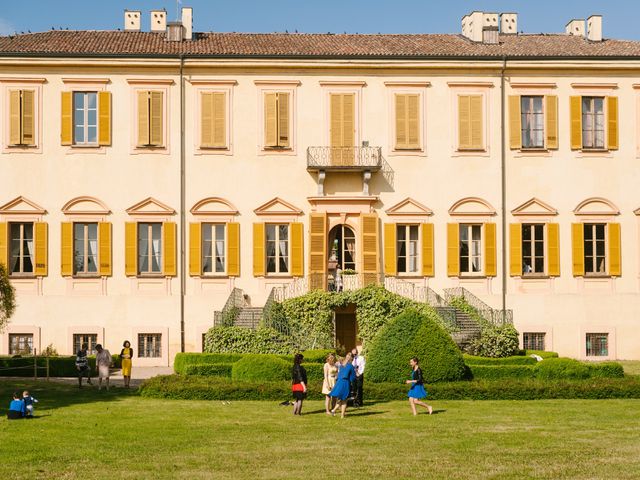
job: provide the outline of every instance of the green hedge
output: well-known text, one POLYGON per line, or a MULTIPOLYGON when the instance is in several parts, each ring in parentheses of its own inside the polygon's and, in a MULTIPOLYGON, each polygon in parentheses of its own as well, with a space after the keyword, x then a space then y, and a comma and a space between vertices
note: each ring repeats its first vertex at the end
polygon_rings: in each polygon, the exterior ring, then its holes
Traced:
POLYGON ((273 355, 246 354, 240 361, 233 363, 232 374, 233 381, 263 382, 285 380, 291 380, 291 374, 292 364, 283 359, 273 355))
POLYGON ((597 363, 588 364, 591 379, 592 378, 624 378, 624 369, 621 363, 613 362, 599 362, 597 363))
POLYGON ((240 360, 243 356, 243 354, 233 354, 225 353, 227 354, 207 353, 177 353, 174 360, 174 372, 180 374, 186 374, 186 369, 191 365, 216 364, 234 363, 240 360))
POLYGON ((523 378, 537 378, 541 380, 557 380, 599 378, 624 378, 624 371, 622 365, 615 362, 587 363, 565 358, 555 359, 551 358, 532 365, 501 365, 473 364, 469 365, 473 379, 482 379, 523 378))
POLYGON ((590 371, 588 365, 577 360, 566 358, 550 358, 538 363, 536 366, 536 377, 544 380, 559 379, 587 379, 590 375, 590 371))
POLYGON ((490 380, 508 378, 535 378, 535 366, 527 365, 470 365, 471 374, 474 379, 483 379, 490 380))
POLYGON ((220 377, 231 378, 233 363, 222 363, 218 364, 195 364, 187 365, 183 372, 186 375, 211 376, 214 377, 220 377))
MULTIPOLYGON (((34 357, 0 357, 0 376, 33 377, 34 371, 34 357)), ((75 356, 57 356, 55 357, 49 357, 49 376, 54 377, 73 377, 77 376, 78 372, 75 366, 75 356)), ((38 369, 37 373, 38 377, 46 377, 46 365, 47 361, 45 357, 37 357, 37 361, 38 369)), ((118 355, 112 355, 114 368, 120 368, 121 364, 118 355)), ((93 373, 95 370, 95 357, 91 355, 88 359, 90 367, 93 373)))
POLYGON ((291 354, 295 353, 295 348, 290 339, 282 335, 275 330, 267 328, 260 328, 255 330, 236 326, 226 327, 221 326, 212 328, 205 334, 205 351, 208 353, 246 353, 255 354, 259 353, 264 354, 291 354))
MULTIPOLYGON (((188 375, 219 377, 232 378, 232 371, 235 363, 199 364, 195 364, 187 365, 180 373, 188 375)), ((273 367, 273 363, 270 368, 278 368, 277 372, 274 370, 270 370, 267 375, 271 378, 284 379, 291 379, 292 362, 284 361, 282 362, 277 362, 277 367, 273 367)), ((323 364, 315 363, 302 363, 307 372, 308 381, 322 381, 323 377, 323 364)), ((264 374, 264 366, 253 367, 246 367, 253 372, 257 368, 261 374, 264 374)), ((255 361, 259 364, 262 360, 263 354, 255 361)), ((266 381, 269 379, 263 378, 256 381, 266 381)))
POLYGON ((558 353, 549 351, 537 350, 520 350, 520 355, 530 356, 530 355, 534 354, 539 356, 543 358, 543 359, 552 358, 557 358, 559 357, 558 353))
MULTIPOLYGON (((304 363, 317 363, 324 364, 328 355, 332 353, 336 354, 334 349, 317 349, 315 350, 307 350, 302 352, 304 359, 304 363)), ((291 360, 294 358, 291 356, 291 360)))
POLYGON ((468 354, 464 354, 463 357, 465 363, 470 366, 473 365, 485 365, 489 366, 504 365, 534 365, 539 362, 535 358, 526 356, 512 356, 500 358, 485 357, 473 356, 468 354))
MULTIPOLYGON (((630 377, 620 379, 570 380, 543 381, 532 379, 483 380, 456 382, 443 382, 426 386, 429 400, 518 400, 640 398, 640 380, 630 377)), ((281 401, 291 398, 291 381, 267 382, 236 382, 223 378, 170 375, 153 377, 142 384, 139 391, 142 396, 156 398, 194 400, 260 400, 281 401)), ((377 383, 365 382, 365 399, 373 401, 405 400, 407 396, 407 386, 394 383, 377 383)), ((308 391, 308 398, 312 400, 322 400, 321 382, 311 382, 308 391)))

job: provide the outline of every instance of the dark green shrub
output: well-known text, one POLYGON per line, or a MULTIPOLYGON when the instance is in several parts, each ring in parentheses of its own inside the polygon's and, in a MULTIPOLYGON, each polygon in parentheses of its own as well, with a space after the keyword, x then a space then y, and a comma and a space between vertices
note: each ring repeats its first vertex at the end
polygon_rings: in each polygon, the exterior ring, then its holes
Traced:
POLYGON ((521 349, 520 354, 524 355, 529 356, 533 354, 537 355, 543 358, 543 359, 552 358, 557 358, 559 357, 558 353, 554 352, 538 350, 522 350, 521 349))
MULTIPOLYGON (((34 357, 0 357, 0 376, 17 376, 32 377, 34 374, 34 357)), ((75 366, 75 356, 58 356, 56 357, 49 357, 49 376, 54 377, 72 377, 77 376, 78 372, 75 366)), ((37 377, 46 377, 47 373, 46 369, 47 361, 46 357, 37 357, 37 377)), ((88 359, 92 374, 95 375, 95 357, 91 355, 88 359)), ((121 363, 118 355, 112 355, 112 359, 114 368, 120 368, 121 363)))
POLYGON ((247 354, 240 360, 233 364, 232 373, 232 381, 263 382, 286 380, 291 380, 292 364, 274 355, 247 354))
POLYGON ((590 375, 589 366, 576 360, 567 358, 550 358, 538 363, 535 368, 537 378, 546 380, 553 379, 587 379, 590 375))
POLYGON ((470 368, 473 379, 478 379, 491 380, 507 378, 535 378, 535 367, 530 365, 470 365, 470 368))
POLYGON ((588 364, 590 375, 590 377, 595 378, 620 378, 624 377, 624 371, 623 367, 620 363, 614 362, 598 362, 594 363, 588 364))
POLYGON ((484 357, 474 356, 464 353, 463 358, 467 365, 485 365, 489 366, 504 365, 534 365, 538 362, 533 357, 523 356, 513 356, 500 358, 484 357))
POLYGON ((231 378, 233 364, 231 363, 221 364, 195 364, 187 365, 184 371, 184 375, 194 375, 203 376, 220 377, 231 378))
POLYGON ((266 328, 260 328, 256 330, 240 327, 213 327, 205 334, 205 351, 208 353, 244 353, 277 354, 292 354, 296 350, 291 340, 285 337, 275 330, 266 328))
POLYGON ((493 325, 485 326, 482 330, 480 338, 473 340, 467 348, 467 352, 472 355, 484 357, 506 357, 516 355, 519 350, 519 336, 517 331, 513 325, 509 324, 499 326, 493 325))
POLYGON ((316 363, 306 363, 306 360, 303 365, 307 373, 308 381, 309 383, 317 381, 322 381, 324 376, 323 370, 324 364, 316 363))
POLYGON ((315 350, 311 350, 303 351, 302 353, 304 357, 304 363, 319 363, 324 364, 329 354, 335 353, 335 349, 317 349, 315 350))
POLYGON ((174 372, 180 374, 186 374, 186 368, 191 365, 212 364, 219 364, 234 363, 240 360, 244 356, 241 354, 228 354, 206 353, 177 353, 174 359, 174 372))

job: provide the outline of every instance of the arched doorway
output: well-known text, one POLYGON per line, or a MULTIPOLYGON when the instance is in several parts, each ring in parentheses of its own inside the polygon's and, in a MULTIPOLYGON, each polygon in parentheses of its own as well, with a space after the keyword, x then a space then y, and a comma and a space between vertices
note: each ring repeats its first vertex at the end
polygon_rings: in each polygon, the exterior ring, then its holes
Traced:
POLYGON ((356 270, 356 238, 354 230, 346 224, 340 224, 330 230, 328 239, 329 243, 329 259, 330 263, 337 262, 335 267, 339 266, 343 270, 356 270))

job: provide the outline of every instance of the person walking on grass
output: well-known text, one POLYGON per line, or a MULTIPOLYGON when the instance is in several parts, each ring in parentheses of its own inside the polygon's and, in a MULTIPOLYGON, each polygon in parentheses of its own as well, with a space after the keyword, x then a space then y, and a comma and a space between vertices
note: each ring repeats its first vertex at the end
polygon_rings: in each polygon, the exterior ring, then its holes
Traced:
POLYGON ((110 352, 102 347, 102 345, 98 344, 96 346, 97 355, 96 353, 96 367, 98 374, 98 382, 99 390, 103 389, 102 388, 102 380, 105 380, 106 389, 109 390, 109 377, 110 373, 109 370, 112 365, 112 358, 110 352))
POLYGON ((92 385, 90 368, 87 356, 87 352, 88 346, 86 343, 83 343, 77 353, 75 364, 78 372, 78 385, 80 389, 82 386, 82 378, 86 375, 88 385, 92 385))
POLYGON ((303 401, 306 397, 307 391, 307 374, 305 369, 301 364, 304 358, 302 354, 299 353, 294 355, 294 364, 292 370, 292 392, 295 400, 294 404, 293 413, 295 415, 301 415, 302 405, 303 401))
POLYGON ((339 407, 341 410, 341 418, 345 417, 351 384, 356 378, 354 367, 352 366, 353 357, 350 351, 345 357, 338 372, 336 383, 330 394, 330 396, 336 399, 337 403, 331 412, 333 416, 339 407))
POLYGON ((424 387, 423 375, 419 365, 419 359, 416 357, 412 357, 409 363, 412 369, 411 375, 411 379, 405 382, 411 386, 408 393, 409 401, 413 415, 417 415, 416 404, 427 409, 429 414, 431 415, 433 411, 432 407, 421 400, 422 399, 427 397, 427 393, 424 387))
POLYGON ((330 396, 331 391, 335 385, 338 372, 338 366, 336 363, 336 356, 332 352, 327 358, 323 368, 324 377, 323 378, 322 392, 325 396, 325 409, 327 414, 331 415, 331 410, 335 405, 335 399, 330 396))
POLYGON ((132 364, 133 350, 129 341, 125 341, 123 344, 123 348, 121 351, 120 356, 122 368, 122 373, 124 380, 124 387, 129 389, 130 385, 132 364))

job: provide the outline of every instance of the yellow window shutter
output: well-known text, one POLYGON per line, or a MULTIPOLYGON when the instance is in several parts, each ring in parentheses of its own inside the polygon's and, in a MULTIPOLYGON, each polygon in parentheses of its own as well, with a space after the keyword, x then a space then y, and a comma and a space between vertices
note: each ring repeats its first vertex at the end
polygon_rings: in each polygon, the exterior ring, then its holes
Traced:
POLYGON ((397 224, 393 223, 384 223, 384 272, 386 276, 395 276, 397 272, 396 233, 397 224))
POLYGON ((559 239, 559 223, 549 223, 547 226, 547 255, 548 275, 553 277, 560 276, 559 239))
POLYGON ((163 92, 156 91, 152 91, 150 96, 151 100, 150 105, 150 117, 151 121, 150 134, 150 144, 157 146, 163 146, 163 92))
POLYGON ((459 241, 459 223, 447 223, 447 276, 458 276, 460 272, 459 241))
POLYGON ((360 213, 361 229, 362 261, 362 272, 364 276, 363 284, 366 285, 377 282, 377 275, 379 272, 378 247, 378 215, 375 213, 360 213))
POLYGON ((240 276, 240 224, 236 222, 231 222, 227 224, 227 275, 231 277, 236 277, 240 276))
POLYGON ((137 276, 137 222, 125 222, 125 276, 137 276))
POLYGON ((201 118, 200 122, 201 134, 201 139, 200 144, 202 148, 211 148, 213 145, 213 126, 214 122, 213 117, 213 92, 201 92, 201 118))
POLYGON ((571 150, 578 150, 582 148, 582 108, 581 104, 582 100, 582 96, 570 96, 570 128, 571 150))
POLYGON ((470 120, 471 142, 471 148, 475 150, 482 150, 484 147, 483 136, 482 99, 482 95, 474 95, 470 97, 470 120))
POLYGON ((520 149, 522 145, 521 118, 521 97, 518 95, 510 95, 508 99, 509 121, 509 127, 510 149, 520 149))
POLYGON ((112 257, 111 259, 112 244, 111 223, 107 222, 101 222, 98 224, 99 234, 99 272, 101 276, 112 276, 112 257))
POLYGON ((149 133, 150 129, 149 104, 149 91, 138 91, 137 98, 138 96, 138 116, 137 120, 138 130, 138 135, 137 146, 148 146, 150 142, 150 138, 149 133))
POLYGON ((310 213, 309 218, 309 262, 310 284, 310 289, 325 289, 325 277, 327 270, 327 219, 325 213, 310 213))
POLYGON ((355 145, 355 94, 345 94, 343 97, 343 146, 352 147, 355 145))
POLYGON ((202 274, 201 239, 201 222, 189 223, 189 274, 192 276, 199 276, 202 274))
POLYGON ((497 276, 497 256, 496 233, 496 223, 484 223, 485 265, 485 276, 497 276))
POLYGON ((35 90, 22 90, 22 144, 27 145, 35 145, 35 90))
POLYGON ((422 275, 426 277, 430 277, 434 276, 434 225, 430 223, 425 223, 421 225, 422 243, 422 275))
POLYGON ((620 223, 608 223, 609 271, 609 275, 614 276, 621 276, 621 232, 620 223))
POLYGON ((69 91, 61 92, 61 145, 72 145, 73 141, 73 121, 72 117, 73 109, 73 94, 69 91))
POLYGON ((292 276, 299 277, 304 276, 304 237, 303 224, 299 222, 290 223, 291 242, 291 272, 292 276))
POLYGON ((546 145, 546 149, 558 149, 558 97, 554 95, 545 96, 545 123, 546 145))
POLYGON ((408 148, 407 133, 407 95, 401 94, 395 94, 396 132, 396 149, 404 149, 408 148))
POLYGON ((619 146, 618 107, 618 97, 614 96, 609 96, 607 99, 607 134, 608 150, 618 150, 619 146))
POLYGON ((290 97, 288 92, 280 92, 278 95, 278 146, 283 147, 289 147, 290 145, 290 97))
POLYGON ((410 149, 416 149, 420 148, 420 101, 419 103, 420 96, 416 94, 407 95, 407 147, 410 149))
POLYGON ((266 93, 264 97, 264 117, 265 147, 274 147, 278 146, 277 96, 277 93, 266 93))
POLYGON ((177 226, 175 222, 163 222, 162 228, 163 232, 162 253, 164 267, 163 272, 165 276, 177 276, 177 226))
POLYGON ((213 134, 212 143, 215 148, 223 148, 227 146, 227 133, 226 131, 227 127, 226 120, 226 93, 222 92, 213 92, 213 134))
POLYGON ((342 95, 338 94, 330 94, 330 147, 339 147, 343 146, 342 137, 343 124, 342 101, 342 95))
POLYGON ((472 149, 471 140, 471 124, 470 96, 466 95, 458 95, 458 148, 462 150, 472 149))
POLYGON ((21 90, 10 90, 10 104, 9 108, 10 114, 9 113, 10 121, 10 145, 19 145, 22 143, 21 126, 21 122, 22 118, 21 113, 21 107, 22 103, 21 98, 21 90))
POLYGON ((74 261, 73 234, 73 222, 63 222, 61 225, 61 276, 72 276, 74 273, 73 269, 74 261))
POLYGON ((265 223, 253 223, 253 276, 265 276, 265 265, 266 261, 265 254, 265 223))
POLYGON ((48 227, 47 223, 41 222, 36 222, 34 225, 35 236, 34 234, 35 254, 35 267, 34 272, 36 276, 47 276, 48 272, 48 254, 47 250, 48 238, 48 227))
POLYGON ((102 91, 98 93, 98 111, 99 115, 98 134, 98 145, 105 146, 111 145, 111 92, 102 91))
POLYGON ((5 265, 7 273, 9 273, 8 260, 8 226, 7 222, 0 222, 0 264, 5 265))
POLYGON ((573 272, 573 276, 583 276, 585 272, 584 271, 584 227, 582 223, 572 223, 572 254, 573 272))
POLYGON ((522 276, 522 225, 518 223, 510 224, 510 276, 522 276))

